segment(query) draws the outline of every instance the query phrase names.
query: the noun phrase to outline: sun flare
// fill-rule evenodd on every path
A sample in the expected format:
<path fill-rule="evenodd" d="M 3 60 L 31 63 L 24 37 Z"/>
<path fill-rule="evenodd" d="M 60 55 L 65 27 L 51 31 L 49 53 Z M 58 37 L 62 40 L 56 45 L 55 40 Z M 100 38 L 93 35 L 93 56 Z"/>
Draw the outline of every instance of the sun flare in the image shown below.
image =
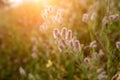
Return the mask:
<path fill-rule="evenodd" d="M 19 4 L 25 2 L 38 2 L 43 0 L 9 0 L 8 2 L 16 4 Z"/>
<path fill-rule="evenodd" d="M 10 3 L 16 3 L 18 4 L 24 1 L 22 0 L 9 0 Z"/>

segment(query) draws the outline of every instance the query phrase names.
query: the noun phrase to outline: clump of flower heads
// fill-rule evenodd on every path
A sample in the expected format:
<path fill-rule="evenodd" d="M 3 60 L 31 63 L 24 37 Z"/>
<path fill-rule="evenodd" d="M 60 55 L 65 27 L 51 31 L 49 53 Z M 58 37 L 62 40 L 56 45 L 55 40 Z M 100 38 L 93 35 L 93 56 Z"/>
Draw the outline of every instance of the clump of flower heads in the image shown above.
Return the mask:
<path fill-rule="evenodd" d="M 108 21 L 115 22 L 119 20 L 119 14 L 112 14 L 104 16 L 102 21 L 102 25 L 105 26 L 110 22 Z"/>
<path fill-rule="evenodd" d="M 60 8 L 56 6 L 47 5 L 46 7 L 45 5 L 45 9 L 43 11 L 41 15 L 44 21 L 45 22 L 41 24 L 40 27 L 40 31 L 41 31 L 45 30 L 49 28 L 48 26 L 49 26 L 53 23 L 62 24 L 62 23 L 64 20 L 63 15 L 64 17 L 65 11 L 63 8 Z"/>
<path fill-rule="evenodd" d="M 60 52 L 62 52 L 67 49 L 70 48 L 71 48 L 76 52 L 82 51 L 81 50 L 81 46 L 79 40 L 78 41 L 74 35 L 73 37 L 72 31 L 67 29 L 68 28 L 64 27 L 61 29 L 61 31 L 57 28 L 56 27 L 53 31 L 53 35 L 57 45 Z"/>
<path fill-rule="evenodd" d="M 93 12 L 91 15 L 88 13 L 84 13 L 82 17 L 82 22 L 88 23 L 89 20 L 94 21 L 96 20 L 98 16 L 97 12 Z"/>

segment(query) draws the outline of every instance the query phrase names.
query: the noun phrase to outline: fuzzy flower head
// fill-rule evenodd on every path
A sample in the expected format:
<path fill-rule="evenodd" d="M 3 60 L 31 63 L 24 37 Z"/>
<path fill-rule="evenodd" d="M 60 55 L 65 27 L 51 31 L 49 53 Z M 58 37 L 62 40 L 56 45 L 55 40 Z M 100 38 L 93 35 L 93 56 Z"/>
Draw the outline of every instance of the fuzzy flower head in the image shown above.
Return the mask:
<path fill-rule="evenodd" d="M 21 67 L 19 67 L 19 73 L 23 76 L 27 75 L 26 74 L 25 70 Z"/>
<path fill-rule="evenodd" d="M 61 37 L 59 30 L 56 28 L 53 30 L 53 35 L 55 39 L 57 39 Z"/>
<path fill-rule="evenodd" d="M 98 80 L 105 80 L 107 77 L 106 71 L 102 68 L 101 68 L 97 70 L 98 76 Z"/>
<path fill-rule="evenodd" d="M 110 15 L 109 18 L 111 21 L 118 21 L 119 19 L 119 14 L 112 14 L 114 15 Z"/>
<path fill-rule="evenodd" d="M 96 20 L 97 16 L 98 17 L 96 12 L 93 12 L 90 18 L 92 21 Z"/>
<path fill-rule="evenodd" d="M 81 48 L 79 40 L 75 40 L 74 43 L 74 51 L 81 51 Z"/>
<path fill-rule="evenodd" d="M 84 63 L 90 63 L 90 59 L 91 58 L 88 57 L 84 58 Z"/>
<path fill-rule="evenodd" d="M 31 55 L 32 58 L 35 59 L 37 58 L 37 55 L 34 51 Z"/>
<path fill-rule="evenodd" d="M 68 30 L 66 38 L 67 40 L 71 40 L 72 38 L 72 31 L 70 30 Z"/>
<path fill-rule="evenodd" d="M 89 16 L 86 12 L 84 15 L 83 13 L 82 20 L 83 22 L 87 23 L 89 18 Z"/>
<path fill-rule="evenodd" d="M 96 41 L 92 41 L 89 46 L 91 48 L 96 48 L 97 46 L 97 42 Z"/>
<path fill-rule="evenodd" d="M 93 54 L 94 59 L 98 59 L 100 56 L 100 54 L 96 52 Z"/>
<path fill-rule="evenodd" d="M 65 38 L 67 34 L 67 28 L 65 27 L 63 27 L 61 31 L 61 35 Z"/>
<path fill-rule="evenodd" d="M 117 73 L 113 76 L 111 80 L 120 80 L 120 72 Z"/>
<path fill-rule="evenodd" d="M 117 41 L 116 44 L 116 48 L 119 49 L 120 49 L 120 41 Z"/>
<path fill-rule="evenodd" d="M 103 21 L 102 19 L 102 24 L 103 26 L 107 26 L 109 22 L 109 20 L 107 16 L 104 16 Z"/>

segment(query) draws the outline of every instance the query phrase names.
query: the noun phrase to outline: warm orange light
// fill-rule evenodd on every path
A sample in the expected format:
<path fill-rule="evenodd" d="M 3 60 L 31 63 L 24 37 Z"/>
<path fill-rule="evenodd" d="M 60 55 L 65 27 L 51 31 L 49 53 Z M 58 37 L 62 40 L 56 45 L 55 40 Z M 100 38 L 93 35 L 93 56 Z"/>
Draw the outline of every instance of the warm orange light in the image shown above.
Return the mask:
<path fill-rule="evenodd" d="M 14 3 L 18 4 L 24 1 L 22 0 L 9 0 L 10 3 Z"/>

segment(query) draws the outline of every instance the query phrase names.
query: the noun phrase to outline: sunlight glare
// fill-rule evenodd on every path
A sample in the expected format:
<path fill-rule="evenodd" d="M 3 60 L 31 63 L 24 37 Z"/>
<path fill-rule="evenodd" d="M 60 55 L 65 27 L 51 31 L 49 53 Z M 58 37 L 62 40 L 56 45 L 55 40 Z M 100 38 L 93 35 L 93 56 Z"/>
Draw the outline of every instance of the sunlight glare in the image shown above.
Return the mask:
<path fill-rule="evenodd" d="M 10 4 L 11 3 L 19 4 L 23 2 L 23 0 L 9 0 Z"/>

